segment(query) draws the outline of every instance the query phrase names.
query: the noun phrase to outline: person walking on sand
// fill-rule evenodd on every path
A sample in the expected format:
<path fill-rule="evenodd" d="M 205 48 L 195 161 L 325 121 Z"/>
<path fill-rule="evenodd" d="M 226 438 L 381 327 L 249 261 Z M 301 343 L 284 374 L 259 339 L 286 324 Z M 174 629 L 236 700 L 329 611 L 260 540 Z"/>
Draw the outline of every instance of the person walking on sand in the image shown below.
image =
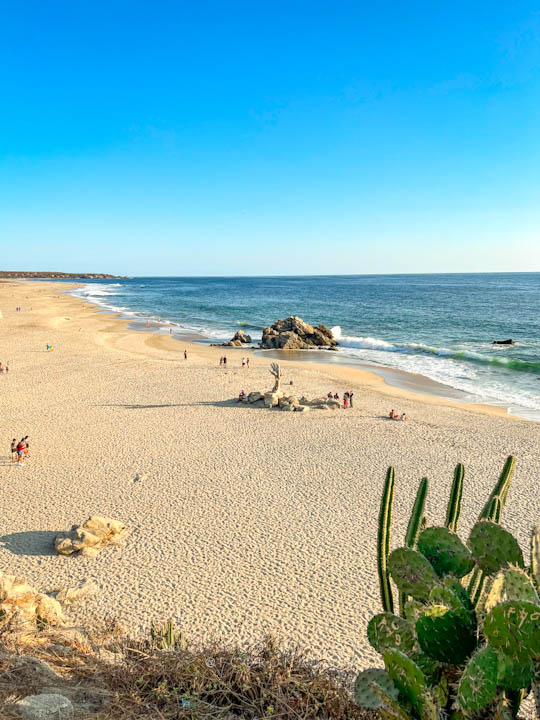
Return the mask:
<path fill-rule="evenodd" d="M 348 407 L 348 394 L 346 393 L 345 392 L 343 404 L 344 409 L 347 409 Z"/>
<path fill-rule="evenodd" d="M 241 360 L 241 365 L 242 369 L 245 369 L 246 361 L 244 357 Z"/>
<path fill-rule="evenodd" d="M 188 351 L 184 350 L 184 359 L 187 360 L 187 352 Z"/>
<path fill-rule="evenodd" d="M 249 369 L 249 365 L 250 359 L 248 356 L 246 359 L 246 368 Z"/>
<path fill-rule="evenodd" d="M 28 436 L 26 436 L 20 441 L 24 444 L 23 451 L 25 457 L 29 457 L 29 441 Z"/>
<path fill-rule="evenodd" d="M 353 399 L 354 393 L 351 391 L 349 391 L 349 401 L 350 407 L 352 410 L 353 406 Z"/>
<path fill-rule="evenodd" d="M 19 465 L 23 465 L 24 459 L 24 445 L 22 439 L 17 445 L 16 449 L 17 455 L 17 464 Z"/>
<path fill-rule="evenodd" d="M 227 365 L 227 359 L 225 355 L 223 358 L 223 366 L 226 371 Z"/>
<path fill-rule="evenodd" d="M 17 442 L 15 438 L 13 438 L 11 444 L 11 462 L 14 463 L 17 459 Z"/>

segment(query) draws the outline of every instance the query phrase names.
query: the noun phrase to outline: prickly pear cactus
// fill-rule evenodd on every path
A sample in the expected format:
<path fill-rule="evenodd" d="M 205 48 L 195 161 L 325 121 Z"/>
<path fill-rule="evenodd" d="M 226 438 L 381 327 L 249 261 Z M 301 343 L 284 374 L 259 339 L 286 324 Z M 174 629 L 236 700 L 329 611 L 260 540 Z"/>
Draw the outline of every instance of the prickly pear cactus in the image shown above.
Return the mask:
<path fill-rule="evenodd" d="M 531 660 L 519 661 L 513 659 L 502 653 L 499 654 L 498 675 L 498 685 L 506 690 L 514 691 L 518 691 L 523 688 L 528 688 L 532 683 L 534 672 L 533 662 Z"/>
<path fill-rule="evenodd" d="M 369 622 L 367 632 L 369 641 L 372 647 L 378 652 L 382 654 L 386 649 L 398 649 L 405 653 L 412 652 L 416 643 L 415 640 L 414 627 L 406 620 L 391 613 L 382 613 L 373 617 Z"/>
<path fill-rule="evenodd" d="M 398 650 L 389 650 L 384 653 L 384 659 L 386 670 L 399 692 L 407 701 L 413 707 L 420 711 L 422 703 L 421 698 L 427 691 L 427 685 L 425 677 L 418 665 L 403 653 Z"/>
<path fill-rule="evenodd" d="M 503 471 L 465 545 L 455 532 L 460 511 L 463 486 L 463 467 L 456 468 L 446 519 L 446 527 L 424 527 L 422 522 L 428 482 L 421 480 L 408 529 L 407 546 L 388 552 L 393 491 L 393 471 L 388 473 L 380 516 L 378 558 L 383 560 L 381 579 L 381 596 L 386 604 L 391 601 L 390 577 L 400 592 L 400 617 L 388 611 L 375 616 L 369 623 L 368 634 L 371 645 L 383 655 L 386 671 L 366 671 L 357 677 L 356 698 L 360 705 L 377 711 L 383 720 L 512 720 L 517 717 L 521 700 L 532 688 L 536 695 L 540 719 L 540 601 L 538 595 L 540 580 L 540 529 L 534 530 L 531 542 L 531 567 L 524 572 L 523 554 L 515 538 L 498 524 L 507 497 L 515 459 L 509 456 Z"/>
<path fill-rule="evenodd" d="M 368 709 L 376 710 L 382 707 L 384 703 L 384 699 L 381 695 L 381 691 L 388 697 L 394 700 L 398 699 L 398 691 L 390 677 L 386 671 L 380 669 L 370 668 L 360 673 L 356 678 L 354 691 L 356 701 L 362 706 Z"/>
<path fill-rule="evenodd" d="M 530 579 L 529 575 L 519 568 L 508 568 L 499 571 L 488 586 L 483 603 L 480 609 L 485 614 L 489 613 L 496 605 L 506 601 L 525 601 L 540 605 L 540 600 L 537 592 Z"/>
<path fill-rule="evenodd" d="M 475 524 L 469 538 L 469 545 L 474 559 L 482 571 L 488 575 L 495 574 L 503 565 L 516 565 L 524 568 L 523 554 L 516 539 L 507 531 L 498 524 L 488 520 L 484 520 Z"/>
<path fill-rule="evenodd" d="M 459 684 L 457 696 L 458 703 L 462 710 L 468 713 L 480 710 L 488 706 L 494 699 L 497 691 L 498 677 L 498 656 L 496 651 L 488 647 L 479 651 L 471 657 L 465 668 Z"/>
<path fill-rule="evenodd" d="M 457 535 L 445 527 L 430 527 L 423 531 L 418 539 L 417 547 L 419 552 L 427 559 L 440 577 L 450 574 L 458 578 L 462 577 L 470 573 L 474 566 L 474 561 L 470 552 Z"/>
<path fill-rule="evenodd" d="M 429 562 L 422 554 L 409 548 L 399 548 L 390 554 L 388 565 L 391 577 L 401 592 L 411 596 L 417 600 L 424 601 L 428 600 L 430 592 L 434 586 L 438 584 L 438 576 Z"/>
<path fill-rule="evenodd" d="M 507 601 L 495 606 L 484 620 L 483 631 L 490 645 L 495 648 L 499 649 L 507 655 L 518 660 L 525 660 L 540 657 L 540 606 L 529 602 Z"/>
<path fill-rule="evenodd" d="M 416 631 L 419 645 L 426 654 L 433 658 L 442 662 L 458 665 L 465 661 L 477 646 L 476 627 L 469 612 L 465 610 L 451 610 L 443 605 L 430 608 L 426 614 L 419 618 L 416 624 Z"/>

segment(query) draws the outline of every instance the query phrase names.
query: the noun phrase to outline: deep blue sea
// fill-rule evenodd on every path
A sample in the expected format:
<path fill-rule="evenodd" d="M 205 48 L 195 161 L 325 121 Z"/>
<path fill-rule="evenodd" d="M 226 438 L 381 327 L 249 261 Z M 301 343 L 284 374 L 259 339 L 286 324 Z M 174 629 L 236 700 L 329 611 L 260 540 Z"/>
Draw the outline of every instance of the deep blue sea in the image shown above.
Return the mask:
<path fill-rule="evenodd" d="M 225 278 L 138 278 L 110 281 L 92 281 L 74 294 L 133 320 L 161 319 L 160 331 L 180 336 L 197 335 L 203 340 L 215 342 L 228 339 L 240 328 L 259 340 L 263 328 L 281 318 L 294 314 L 313 324 L 322 323 L 332 328 L 340 344 L 339 353 L 332 359 L 398 369 L 422 375 L 468 394 L 471 401 L 486 402 L 507 407 L 512 411 L 540 420 L 540 273 L 513 273 L 507 274 L 392 275 Z M 492 346 L 492 340 L 514 338 L 514 346 Z"/>

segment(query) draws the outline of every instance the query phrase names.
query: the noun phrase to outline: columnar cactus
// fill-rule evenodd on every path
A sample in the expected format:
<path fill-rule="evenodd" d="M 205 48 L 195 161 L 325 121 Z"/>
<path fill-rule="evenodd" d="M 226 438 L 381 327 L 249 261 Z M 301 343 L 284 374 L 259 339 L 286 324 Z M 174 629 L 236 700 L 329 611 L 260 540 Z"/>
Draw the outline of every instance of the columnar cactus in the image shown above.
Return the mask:
<path fill-rule="evenodd" d="M 376 709 L 385 720 L 441 720 L 448 717 L 479 720 L 515 718 L 522 698 L 540 682 L 540 633 L 539 564 L 540 530 L 534 530 L 531 542 L 531 567 L 525 571 L 523 554 L 515 538 L 499 524 L 514 466 L 514 457 L 508 457 L 502 474 L 471 532 L 467 545 L 455 534 L 460 510 L 464 471 L 461 465 L 456 468 L 444 527 L 429 527 L 421 531 L 427 483 L 422 480 L 409 524 L 405 546 L 389 553 L 390 523 L 394 484 L 394 468 L 387 473 L 379 522 L 379 572 L 384 612 L 372 618 L 368 626 L 368 641 L 383 657 L 386 670 L 372 669 L 360 673 L 355 684 L 356 700 L 363 708 Z M 403 617 L 395 616 L 387 605 L 392 596 L 390 578 L 400 591 L 400 607 Z"/>
<path fill-rule="evenodd" d="M 387 472 L 379 516 L 379 524 L 377 544 L 377 550 L 378 568 L 380 591 L 383 608 L 386 612 L 393 612 L 393 599 L 388 570 L 388 560 L 390 541 L 390 534 L 394 487 L 394 479 L 395 473 L 394 468 L 390 467 Z"/>

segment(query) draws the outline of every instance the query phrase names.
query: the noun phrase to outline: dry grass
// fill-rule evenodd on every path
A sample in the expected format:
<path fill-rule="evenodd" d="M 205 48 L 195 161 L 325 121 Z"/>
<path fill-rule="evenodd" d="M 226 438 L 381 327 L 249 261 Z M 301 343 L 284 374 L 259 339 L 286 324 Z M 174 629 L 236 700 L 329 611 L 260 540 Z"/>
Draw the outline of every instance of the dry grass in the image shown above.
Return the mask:
<path fill-rule="evenodd" d="M 71 698 L 81 711 L 78 716 L 106 720 L 135 720 L 146 718 L 169 720 L 180 718 L 223 720 L 233 718 L 296 720 L 326 719 L 339 720 L 375 720 L 376 714 L 362 711 L 353 702 L 350 692 L 352 677 L 330 669 L 322 663 L 312 661 L 297 649 L 280 649 L 272 638 L 267 638 L 259 645 L 247 649 L 216 644 L 203 648 L 190 647 L 181 636 L 171 638 L 171 633 L 155 633 L 154 638 L 144 642 L 130 641 L 113 624 L 90 634 L 70 633 L 48 630 L 36 633 L 25 633 L 6 625 L 0 632 L 0 704 L 6 714 L 1 717 L 17 717 L 13 706 L 17 699 L 53 687 Z M 46 662 L 62 679 L 46 679 L 20 656 L 30 656 Z"/>

